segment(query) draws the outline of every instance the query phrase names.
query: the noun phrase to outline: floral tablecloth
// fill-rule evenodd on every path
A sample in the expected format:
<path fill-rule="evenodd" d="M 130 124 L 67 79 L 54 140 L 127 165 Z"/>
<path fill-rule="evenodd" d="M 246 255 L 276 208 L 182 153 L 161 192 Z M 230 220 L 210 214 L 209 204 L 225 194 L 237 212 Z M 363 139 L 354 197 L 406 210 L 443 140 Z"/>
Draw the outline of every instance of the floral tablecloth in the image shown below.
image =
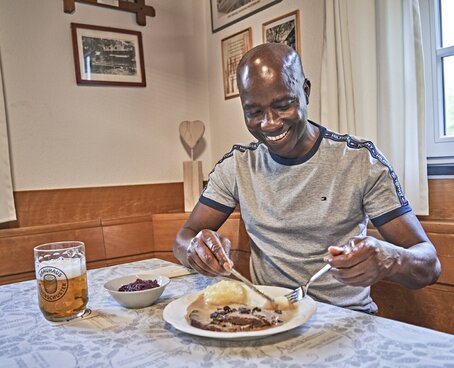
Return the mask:
<path fill-rule="evenodd" d="M 277 367 L 284 368 L 308 366 L 313 367 L 454 367 L 454 335 L 438 332 L 317 302 L 317 310 L 310 320 L 300 327 L 278 335 L 247 341 L 221 340 L 195 336 L 178 331 L 163 320 L 163 310 L 168 303 L 190 292 L 201 290 L 210 284 L 219 280 L 195 274 L 174 278 L 158 301 L 150 307 L 136 310 L 123 308 L 114 301 L 102 286 L 106 281 L 117 276 L 150 271 L 171 264 L 158 258 L 88 271 L 89 289 L 89 306 L 93 312 L 91 316 L 67 323 L 51 323 L 43 318 L 37 304 L 35 280 L 0 286 L 0 367 L 62 367 L 66 368 L 75 367 L 137 367 L 214 367 Z"/>

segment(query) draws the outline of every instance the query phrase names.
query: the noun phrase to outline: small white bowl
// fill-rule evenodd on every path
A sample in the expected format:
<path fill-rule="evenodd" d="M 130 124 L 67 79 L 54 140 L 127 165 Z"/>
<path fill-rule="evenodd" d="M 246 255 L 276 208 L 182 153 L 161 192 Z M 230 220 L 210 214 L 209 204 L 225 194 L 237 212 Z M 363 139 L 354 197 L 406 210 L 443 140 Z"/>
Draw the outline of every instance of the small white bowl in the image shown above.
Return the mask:
<path fill-rule="evenodd" d="M 116 278 L 111 280 L 104 284 L 104 287 L 119 304 L 127 308 L 132 308 L 134 309 L 147 307 L 153 304 L 162 294 L 167 285 L 170 283 L 170 279 L 164 276 L 149 274 L 134 274 Z M 160 286 L 155 288 L 137 291 L 127 292 L 118 291 L 121 286 L 131 283 L 138 279 L 147 280 L 156 280 Z"/>

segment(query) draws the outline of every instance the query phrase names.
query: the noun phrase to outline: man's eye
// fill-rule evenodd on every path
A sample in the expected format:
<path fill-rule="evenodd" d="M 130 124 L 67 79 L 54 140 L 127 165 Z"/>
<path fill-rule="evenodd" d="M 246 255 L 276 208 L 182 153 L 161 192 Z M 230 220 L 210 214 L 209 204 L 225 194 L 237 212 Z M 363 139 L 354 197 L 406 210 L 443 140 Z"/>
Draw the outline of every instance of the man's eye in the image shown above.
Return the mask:
<path fill-rule="evenodd" d="M 286 110 L 290 108 L 292 104 L 293 101 L 286 101 L 285 103 L 281 103 L 277 105 L 275 105 L 275 108 L 278 110 Z"/>
<path fill-rule="evenodd" d="M 259 110 L 250 110 L 246 111 L 246 116 L 249 117 L 256 117 L 260 115 L 261 111 Z"/>

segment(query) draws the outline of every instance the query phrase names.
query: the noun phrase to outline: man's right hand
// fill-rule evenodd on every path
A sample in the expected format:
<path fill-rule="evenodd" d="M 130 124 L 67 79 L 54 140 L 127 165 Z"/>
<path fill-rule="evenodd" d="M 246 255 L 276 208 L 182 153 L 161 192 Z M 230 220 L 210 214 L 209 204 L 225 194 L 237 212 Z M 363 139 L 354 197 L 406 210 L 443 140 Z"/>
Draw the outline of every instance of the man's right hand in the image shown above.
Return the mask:
<path fill-rule="evenodd" d="M 186 222 L 177 234 L 174 245 L 174 255 L 182 264 L 193 269 L 202 274 L 209 276 L 228 275 L 234 263 L 229 258 L 231 243 L 229 239 L 216 232 L 227 219 L 229 215 L 221 211 L 212 208 L 199 202 L 197 204 Z"/>
<path fill-rule="evenodd" d="M 190 243 L 187 249 L 187 259 L 190 266 L 199 273 L 209 276 L 228 275 L 234 263 L 229 258 L 231 243 L 229 239 L 212 230 L 204 229 L 199 231 L 195 237 L 191 239 Z"/>

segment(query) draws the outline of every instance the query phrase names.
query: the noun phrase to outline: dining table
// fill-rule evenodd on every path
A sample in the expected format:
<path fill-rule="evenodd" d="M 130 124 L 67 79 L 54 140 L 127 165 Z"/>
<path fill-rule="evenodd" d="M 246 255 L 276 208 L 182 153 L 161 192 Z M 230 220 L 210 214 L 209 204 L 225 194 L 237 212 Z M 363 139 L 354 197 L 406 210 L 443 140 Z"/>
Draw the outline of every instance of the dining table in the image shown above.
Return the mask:
<path fill-rule="evenodd" d="M 0 286 L 0 367 L 64 367 L 120 367 L 124 368 L 155 367 L 211 367 L 215 368 L 230 367 L 276 367 L 280 368 L 305 367 L 445 367 L 454 367 L 454 335 L 315 301 L 316 309 L 304 323 L 284 332 L 245 339 L 216 338 L 216 333 L 209 337 L 188 333 L 174 327 L 163 318 L 164 309 L 172 302 L 180 299 L 189 293 L 199 292 L 222 279 L 191 272 L 183 267 L 161 259 L 153 258 L 145 260 L 88 270 L 89 310 L 84 316 L 67 322 L 49 322 L 42 315 L 38 307 L 36 280 L 25 281 Z M 171 281 L 159 299 L 149 307 L 138 309 L 127 309 L 118 304 L 103 286 L 107 281 L 120 276 L 148 272 L 160 274 L 171 268 L 184 270 L 169 275 Z"/>

